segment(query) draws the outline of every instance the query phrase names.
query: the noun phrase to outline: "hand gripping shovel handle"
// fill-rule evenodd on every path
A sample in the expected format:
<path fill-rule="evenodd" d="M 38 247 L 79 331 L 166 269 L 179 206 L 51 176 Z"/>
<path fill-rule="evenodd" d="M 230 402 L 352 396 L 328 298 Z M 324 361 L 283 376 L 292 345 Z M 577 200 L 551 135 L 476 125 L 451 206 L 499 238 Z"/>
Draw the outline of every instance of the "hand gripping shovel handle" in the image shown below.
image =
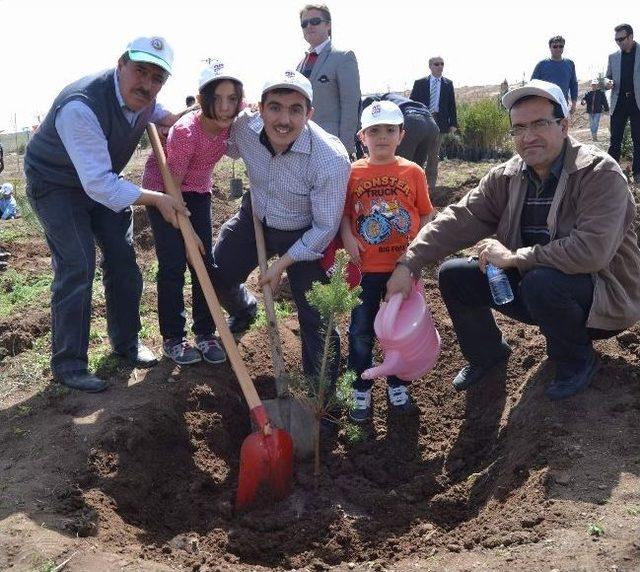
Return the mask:
<path fill-rule="evenodd" d="M 264 435 L 271 435 L 272 429 L 266 413 L 240 354 L 232 334 L 229 329 L 211 281 L 195 239 L 195 233 L 189 219 L 183 215 L 178 215 L 178 221 L 189 260 L 195 270 L 210 311 L 235 374 L 238 380 L 254 421 Z M 166 193 L 182 203 L 182 193 L 171 176 L 155 125 L 149 123 L 147 130 L 162 176 Z"/>
<path fill-rule="evenodd" d="M 281 397 L 286 391 L 286 384 L 282 382 L 285 378 L 285 366 L 275 310 L 272 290 L 270 284 L 266 284 L 262 286 L 271 350 L 272 359 L 276 381 L 278 397 Z M 267 272 L 267 266 L 266 247 L 262 223 L 255 214 L 253 207 L 253 196 L 252 203 L 253 219 L 258 259 L 260 271 L 263 276 Z"/>

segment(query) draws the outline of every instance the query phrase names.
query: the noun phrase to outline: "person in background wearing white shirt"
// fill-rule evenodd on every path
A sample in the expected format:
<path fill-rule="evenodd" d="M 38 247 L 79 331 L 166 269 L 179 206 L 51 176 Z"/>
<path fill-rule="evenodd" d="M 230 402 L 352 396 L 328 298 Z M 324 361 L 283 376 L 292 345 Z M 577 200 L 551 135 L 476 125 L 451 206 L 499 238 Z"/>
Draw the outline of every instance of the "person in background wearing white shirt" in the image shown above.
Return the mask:
<path fill-rule="evenodd" d="M 96 260 L 95 243 L 101 249 L 108 332 L 113 351 L 137 367 L 148 367 L 156 364 L 156 358 L 149 349 L 139 343 L 138 334 L 140 330 L 139 305 L 142 292 L 142 277 L 136 262 L 133 244 L 133 220 L 131 204 L 155 206 L 165 219 L 177 227 L 177 213 L 188 214 L 186 208 L 166 194 L 144 189 L 122 178 L 120 173 L 131 157 L 147 124 L 153 122 L 166 126 L 172 125 L 178 118 L 156 103 L 156 97 L 171 73 L 173 51 L 162 37 L 140 37 L 131 42 L 118 61 L 117 67 L 81 79 L 65 87 L 55 99 L 49 112 L 27 146 L 25 160 L 28 199 L 41 222 L 51 251 L 54 276 L 52 287 L 52 348 L 51 369 L 55 380 L 69 387 L 90 392 L 103 391 L 108 385 L 88 371 L 88 348 L 90 325 L 92 287 Z"/>

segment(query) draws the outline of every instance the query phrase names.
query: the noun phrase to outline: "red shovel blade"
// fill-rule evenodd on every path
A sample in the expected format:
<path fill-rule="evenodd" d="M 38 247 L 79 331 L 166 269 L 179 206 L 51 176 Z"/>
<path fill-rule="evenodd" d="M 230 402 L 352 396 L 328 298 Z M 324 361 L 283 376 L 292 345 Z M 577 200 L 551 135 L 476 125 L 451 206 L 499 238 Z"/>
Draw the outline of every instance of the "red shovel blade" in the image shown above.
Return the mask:
<path fill-rule="evenodd" d="M 293 464 L 293 444 L 291 436 L 284 430 L 275 428 L 267 435 L 260 431 L 252 433 L 245 439 L 241 448 L 240 457 L 239 481 L 236 499 L 236 509 L 243 510 L 254 504 L 259 495 L 267 497 L 261 500 L 281 500 L 287 497 L 292 486 Z"/>

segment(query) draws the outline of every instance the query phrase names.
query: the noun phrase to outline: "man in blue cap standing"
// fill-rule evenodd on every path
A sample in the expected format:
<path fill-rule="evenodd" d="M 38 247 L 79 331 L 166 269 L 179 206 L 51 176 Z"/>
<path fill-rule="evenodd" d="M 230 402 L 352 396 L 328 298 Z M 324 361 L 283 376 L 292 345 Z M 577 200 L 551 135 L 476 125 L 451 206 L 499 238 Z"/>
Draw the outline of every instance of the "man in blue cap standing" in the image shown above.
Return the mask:
<path fill-rule="evenodd" d="M 88 348 L 90 325 L 92 286 L 96 263 L 95 243 L 101 250 L 109 338 L 114 352 L 138 367 L 149 367 L 157 362 L 150 350 L 139 343 L 138 334 L 140 329 L 139 306 L 142 290 L 142 277 L 136 262 L 133 244 L 133 221 L 131 204 L 154 205 L 170 223 L 177 227 L 177 213 L 187 213 L 185 207 L 167 195 L 144 189 L 122 178 L 120 173 L 131 157 L 148 123 L 153 122 L 169 126 L 177 118 L 156 102 L 156 97 L 171 73 L 174 52 L 161 37 L 139 37 L 130 43 L 119 59 L 116 67 L 82 78 L 64 88 L 56 98 L 47 115 L 27 146 L 25 160 L 28 199 L 41 222 L 51 251 L 54 276 L 52 287 L 52 349 L 51 368 L 55 380 L 69 387 L 90 392 L 106 390 L 106 383 L 88 371 Z"/>

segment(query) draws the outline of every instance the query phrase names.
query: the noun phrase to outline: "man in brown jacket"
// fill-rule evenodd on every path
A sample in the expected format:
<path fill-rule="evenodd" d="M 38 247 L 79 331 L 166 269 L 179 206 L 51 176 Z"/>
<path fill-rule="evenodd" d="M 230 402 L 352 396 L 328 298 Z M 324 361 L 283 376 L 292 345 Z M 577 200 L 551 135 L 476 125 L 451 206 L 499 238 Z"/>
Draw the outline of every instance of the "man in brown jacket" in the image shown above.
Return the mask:
<path fill-rule="evenodd" d="M 557 363 L 556 375 L 545 391 L 551 399 L 563 399 L 587 388 L 598 366 L 591 340 L 613 336 L 640 320 L 640 257 L 634 225 L 636 204 L 618 164 L 608 155 L 591 146 L 585 146 L 568 136 L 568 108 L 561 90 L 553 84 L 534 79 L 526 85 L 504 94 L 503 103 L 510 113 L 511 131 L 518 155 L 491 170 L 471 192 L 421 230 L 387 283 L 387 298 L 398 291 L 407 295 L 415 278 L 425 266 L 480 241 L 477 258 L 448 260 L 439 269 L 439 286 L 463 352 L 469 363 L 455 377 L 454 386 L 460 391 L 481 380 L 490 368 L 506 358 L 511 350 L 494 321 L 491 307 L 516 320 L 539 326 L 547 342 L 547 355 Z M 500 307 L 493 302 L 484 272 L 488 262 L 505 270 L 516 299 Z"/>

